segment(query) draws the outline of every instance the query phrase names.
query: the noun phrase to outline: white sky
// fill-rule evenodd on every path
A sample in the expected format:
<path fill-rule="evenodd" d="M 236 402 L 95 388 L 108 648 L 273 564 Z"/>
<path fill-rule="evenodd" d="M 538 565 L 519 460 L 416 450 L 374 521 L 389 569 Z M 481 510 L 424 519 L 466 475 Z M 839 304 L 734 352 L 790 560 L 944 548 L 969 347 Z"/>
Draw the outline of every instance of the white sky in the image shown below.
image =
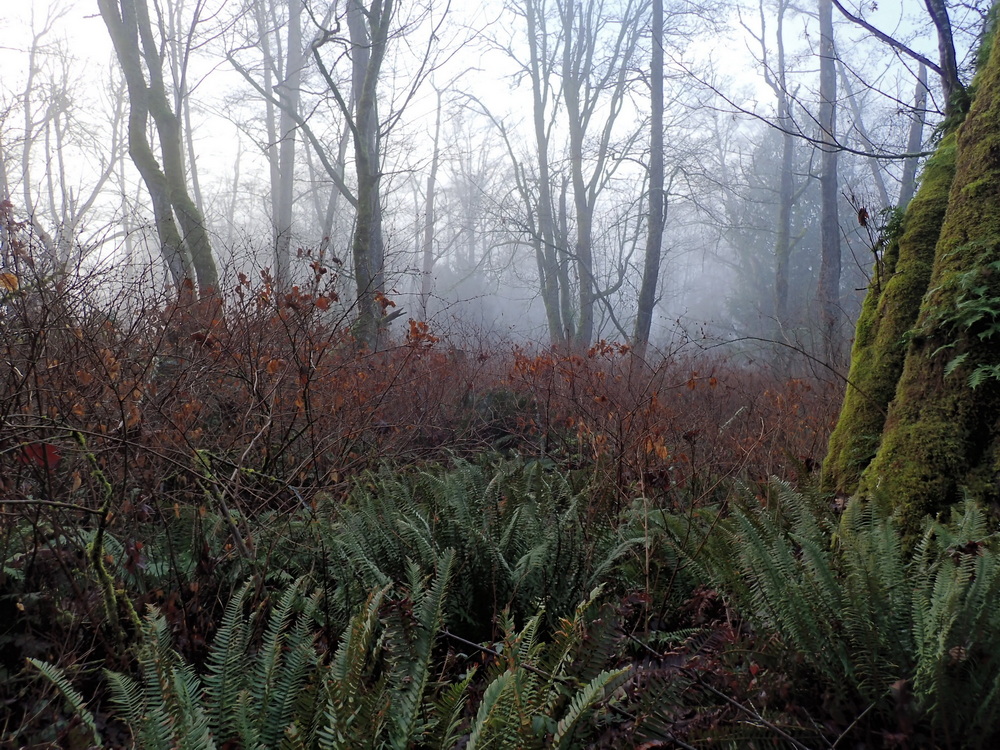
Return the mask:
<path fill-rule="evenodd" d="M 26 71 L 26 47 L 30 44 L 32 19 L 39 29 L 51 12 L 61 13 L 49 39 L 63 38 L 73 62 L 72 73 L 81 80 L 81 97 L 91 99 L 83 103 L 80 116 L 93 118 L 96 127 L 107 105 L 104 101 L 109 66 L 116 64 L 108 35 L 94 0 L 0 0 L 0 39 L 7 40 L 0 48 L 0 102 L 12 102 L 22 93 Z M 221 110 L 224 94 L 243 83 L 223 59 L 196 55 L 192 64 L 195 73 L 210 73 L 206 83 L 194 93 L 198 167 L 206 193 L 225 185 L 232 171 L 242 135 Z M 773 96 L 763 84 L 754 59 L 757 49 L 738 26 L 734 3 L 730 3 L 731 32 L 725 37 L 698 39 L 685 54 L 690 60 L 714 62 L 730 91 L 743 92 L 743 104 L 769 115 Z M 509 78 L 513 65 L 499 57 L 482 56 L 479 45 L 457 52 L 446 68 L 435 77 L 439 84 L 446 83 L 452 72 L 474 66 L 464 85 L 488 104 L 496 113 L 512 119 L 526 119 L 531 105 L 524 89 L 512 90 Z M 936 42 L 929 34 L 910 40 L 918 18 L 923 32 L 929 30 L 921 0 L 884 0 L 866 5 L 866 17 L 887 33 L 900 36 L 929 57 L 936 58 Z M 860 45 L 853 40 L 863 39 L 867 33 L 844 21 L 838 25 L 840 51 L 859 59 L 856 65 L 868 67 L 870 59 L 885 61 L 892 58 L 880 44 Z M 453 1 L 452 20 L 479 29 L 497 16 L 500 0 L 473 2 Z M 436 96 L 427 85 L 409 107 L 410 132 L 430 132 Z M 805 49 L 815 25 L 800 14 L 789 19 L 786 28 L 789 49 Z M 881 82 L 884 88 L 906 100 L 912 96 L 912 81 L 899 76 L 898 68 Z M 243 139 L 244 178 L 263 171 L 263 164 L 254 145 Z M 210 7 L 222 8 L 221 18 L 237 5 L 237 0 L 207 0 Z M 759 22 L 753 7 L 742 16 L 753 27 Z M 814 66 L 814 58 L 805 58 L 806 70 Z M 498 34 L 511 34 L 507 28 L 493 29 Z M 768 33 L 773 34 L 775 24 L 770 20 Z M 810 8 L 815 0 L 803 0 Z M 85 168 L 79 178 L 86 179 Z"/>

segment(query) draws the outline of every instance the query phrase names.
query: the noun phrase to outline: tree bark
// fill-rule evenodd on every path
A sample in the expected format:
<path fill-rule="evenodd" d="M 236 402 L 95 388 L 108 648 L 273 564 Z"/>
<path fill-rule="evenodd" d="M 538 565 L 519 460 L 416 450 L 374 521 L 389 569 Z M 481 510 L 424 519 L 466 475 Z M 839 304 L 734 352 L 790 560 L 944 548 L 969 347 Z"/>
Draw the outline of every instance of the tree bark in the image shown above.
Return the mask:
<path fill-rule="evenodd" d="M 916 321 L 922 299 L 928 287 L 937 243 L 955 171 L 955 137 L 953 133 L 945 139 L 925 167 L 920 189 L 910 203 L 901 227 L 884 252 L 880 270 L 874 274 L 857 323 L 846 392 L 839 419 L 830 439 L 828 453 L 823 465 L 822 482 L 825 489 L 848 495 L 856 492 L 861 475 L 878 451 L 889 405 L 894 397 L 906 354 L 905 337 Z"/>
<path fill-rule="evenodd" d="M 892 499 L 901 522 L 912 534 L 926 514 L 937 513 L 965 493 L 986 501 L 996 501 L 1000 496 L 996 479 L 1000 464 L 1000 366 L 996 352 L 1000 343 L 1000 281 L 995 269 L 1000 268 L 1000 231 L 996 219 L 996 205 L 1000 192 L 1000 45 L 994 44 L 986 66 L 977 77 L 975 101 L 957 133 L 955 174 L 935 251 L 933 270 L 920 309 L 877 454 L 862 476 L 859 490 L 869 495 L 876 493 Z"/>
<path fill-rule="evenodd" d="M 949 132 L 927 165 L 918 190 L 906 210 L 899 239 L 888 248 L 886 262 L 892 273 L 880 294 L 871 288 L 859 324 L 848 392 L 823 471 L 823 484 L 830 489 L 886 499 L 894 505 L 896 518 L 914 540 L 925 516 L 937 514 L 965 495 L 993 504 L 1000 500 L 997 478 L 1000 467 L 1000 323 L 1000 227 L 996 219 L 996 204 L 1000 194 L 1000 45 L 993 44 L 984 68 L 977 75 L 974 101 L 957 131 Z M 871 411 L 885 414 L 872 420 Z"/>

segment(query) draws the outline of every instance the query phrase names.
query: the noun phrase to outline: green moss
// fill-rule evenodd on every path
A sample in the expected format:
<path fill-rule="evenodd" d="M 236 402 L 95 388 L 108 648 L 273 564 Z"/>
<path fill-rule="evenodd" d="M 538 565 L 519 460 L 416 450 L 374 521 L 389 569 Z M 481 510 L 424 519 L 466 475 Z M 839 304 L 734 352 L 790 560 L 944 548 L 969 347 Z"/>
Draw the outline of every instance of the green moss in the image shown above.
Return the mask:
<path fill-rule="evenodd" d="M 999 330 L 988 311 L 995 301 L 1000 311 L 1000 274 L 991 273 L 992 264 L 1000 262 L 1000 112 L 1000 47 L 995 49 L 977 81 L 977 96 L 968 116 L 958 132 L 956 169 L 938 242 L 928 290 L 924 297 L 876 457 L 862 475 L 859 488 L 862 493 L 883 492 L 896 501 L 898 516 L 908 530 L 915 531 L 924 515 L 937 513 L 959 498 L 963 489 L 982 495 L 996 492 L 996 483 L 983 479 L 992 475 L 1000 432 L 1000 383 L 992 379 L 976 389 L 968 387 L 968 373 L 998 363 Z M 961 356 L 959 368 L 947 366 Z"/>
<path fill-rule="evenodd" d="M 845 398 L 840 417 L 830 440 L 827 458 L 824 462 L 822 482 L 825 489 L 853 495 L 863 471 L 877 451 L 887 411 L 903 368 L 905 353 L 904 336 L 916 321 L 932 272 L 936 246 L 947 208 L 949 192 L 955 172 L 956 138 L 953 134 L 944 139 L 925 167 L 919 190 L 909 205 L 899 233 L 886 249 L 881 276 L 872 279 L 857 325 Z"/>

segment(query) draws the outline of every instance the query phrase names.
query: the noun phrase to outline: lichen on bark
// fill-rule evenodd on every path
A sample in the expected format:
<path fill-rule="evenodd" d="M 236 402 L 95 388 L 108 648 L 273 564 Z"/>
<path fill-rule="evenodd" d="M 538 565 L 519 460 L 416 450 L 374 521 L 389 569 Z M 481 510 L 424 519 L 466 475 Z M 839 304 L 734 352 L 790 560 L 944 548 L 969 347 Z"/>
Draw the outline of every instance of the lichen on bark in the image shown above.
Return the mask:
<path fill-rule="evenodd" d="M 849 495 L 856 491 L 861 474 L 875 455 L 880 443 L 887 411 L 903 368 L 906 349 L 905 336 L 917 319 L 922 298 L 927 289 L 935 257 L 935 249 L 947 208 L 949 192 L 955 171 L 956 137 L 953 133 L 945 138 L 925 166 L 919 190 L 908 206 L 899 232 L 890 241 L 874 273 L 858 320 L 844 402 L 823 466 L 822 482 L 825 489 Z"/>
<path fill-rule="evenodd" d="M 957 133 L 956 165 L 945 217 L 936 246 L 932 273 L 909 343 L 902 372 L 888 414 L 877 453 L 861 477 L 858 491 L 864 495 L 882 494 L 894 503 L 898 518 L 909 531 L 916 531 L 923 517 L 944 510 L 964 491 L 986 500 L 997 495 L 1000 381 L 989 377 L 975 389 L 969 385 L 969 374 L 1000 363 L 1000 250 L 1000 47 L 995 45 L 987 63 L 977 76 L 975 98 L 969 113 Z"/>

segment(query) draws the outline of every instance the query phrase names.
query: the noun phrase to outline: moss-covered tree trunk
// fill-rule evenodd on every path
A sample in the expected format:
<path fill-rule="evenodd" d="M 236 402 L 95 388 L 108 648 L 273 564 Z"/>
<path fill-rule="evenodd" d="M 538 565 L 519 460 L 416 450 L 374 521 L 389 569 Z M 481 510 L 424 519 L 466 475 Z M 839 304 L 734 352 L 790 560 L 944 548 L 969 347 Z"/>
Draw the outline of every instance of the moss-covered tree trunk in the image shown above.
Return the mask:
<path fill-rule="evenodd" d="M 964 490 L 987 500 L 997 497 L 1000 466 L 1000 49 L 995 48 L 977 77 L 975 101 L 957 133 L 945 139 L 925 171 L 920 190 L 905 215 L 902 233 L 886 253 L 884 279 L 875 279 L 859 323 L 847 397 L 824 470 L 824 484 L 836 490 L 884 496 L 896 505 L 898 518 L 913 531 L 923 517 L 948 507 Z"/>
<path fill-rule="evenodd" d="M 937 242 L 947 206 L 955 165 L 955 134 L 946 138 L 925 167 L 919 191 L 912 200 L 899 227 L 888 229 L 892 236 L 873 274 L 857 325 L 845 398 L 839 421 L 830 439 L 829 452 L 823 466 L 823 483 L 826 489 L 849 495 L 856 492 L 861 474 L 875 455 L 880 443 L 887 413 L 903 368 L 906 351 L 905 337 L 916 321 L 931 275 Z"/>

